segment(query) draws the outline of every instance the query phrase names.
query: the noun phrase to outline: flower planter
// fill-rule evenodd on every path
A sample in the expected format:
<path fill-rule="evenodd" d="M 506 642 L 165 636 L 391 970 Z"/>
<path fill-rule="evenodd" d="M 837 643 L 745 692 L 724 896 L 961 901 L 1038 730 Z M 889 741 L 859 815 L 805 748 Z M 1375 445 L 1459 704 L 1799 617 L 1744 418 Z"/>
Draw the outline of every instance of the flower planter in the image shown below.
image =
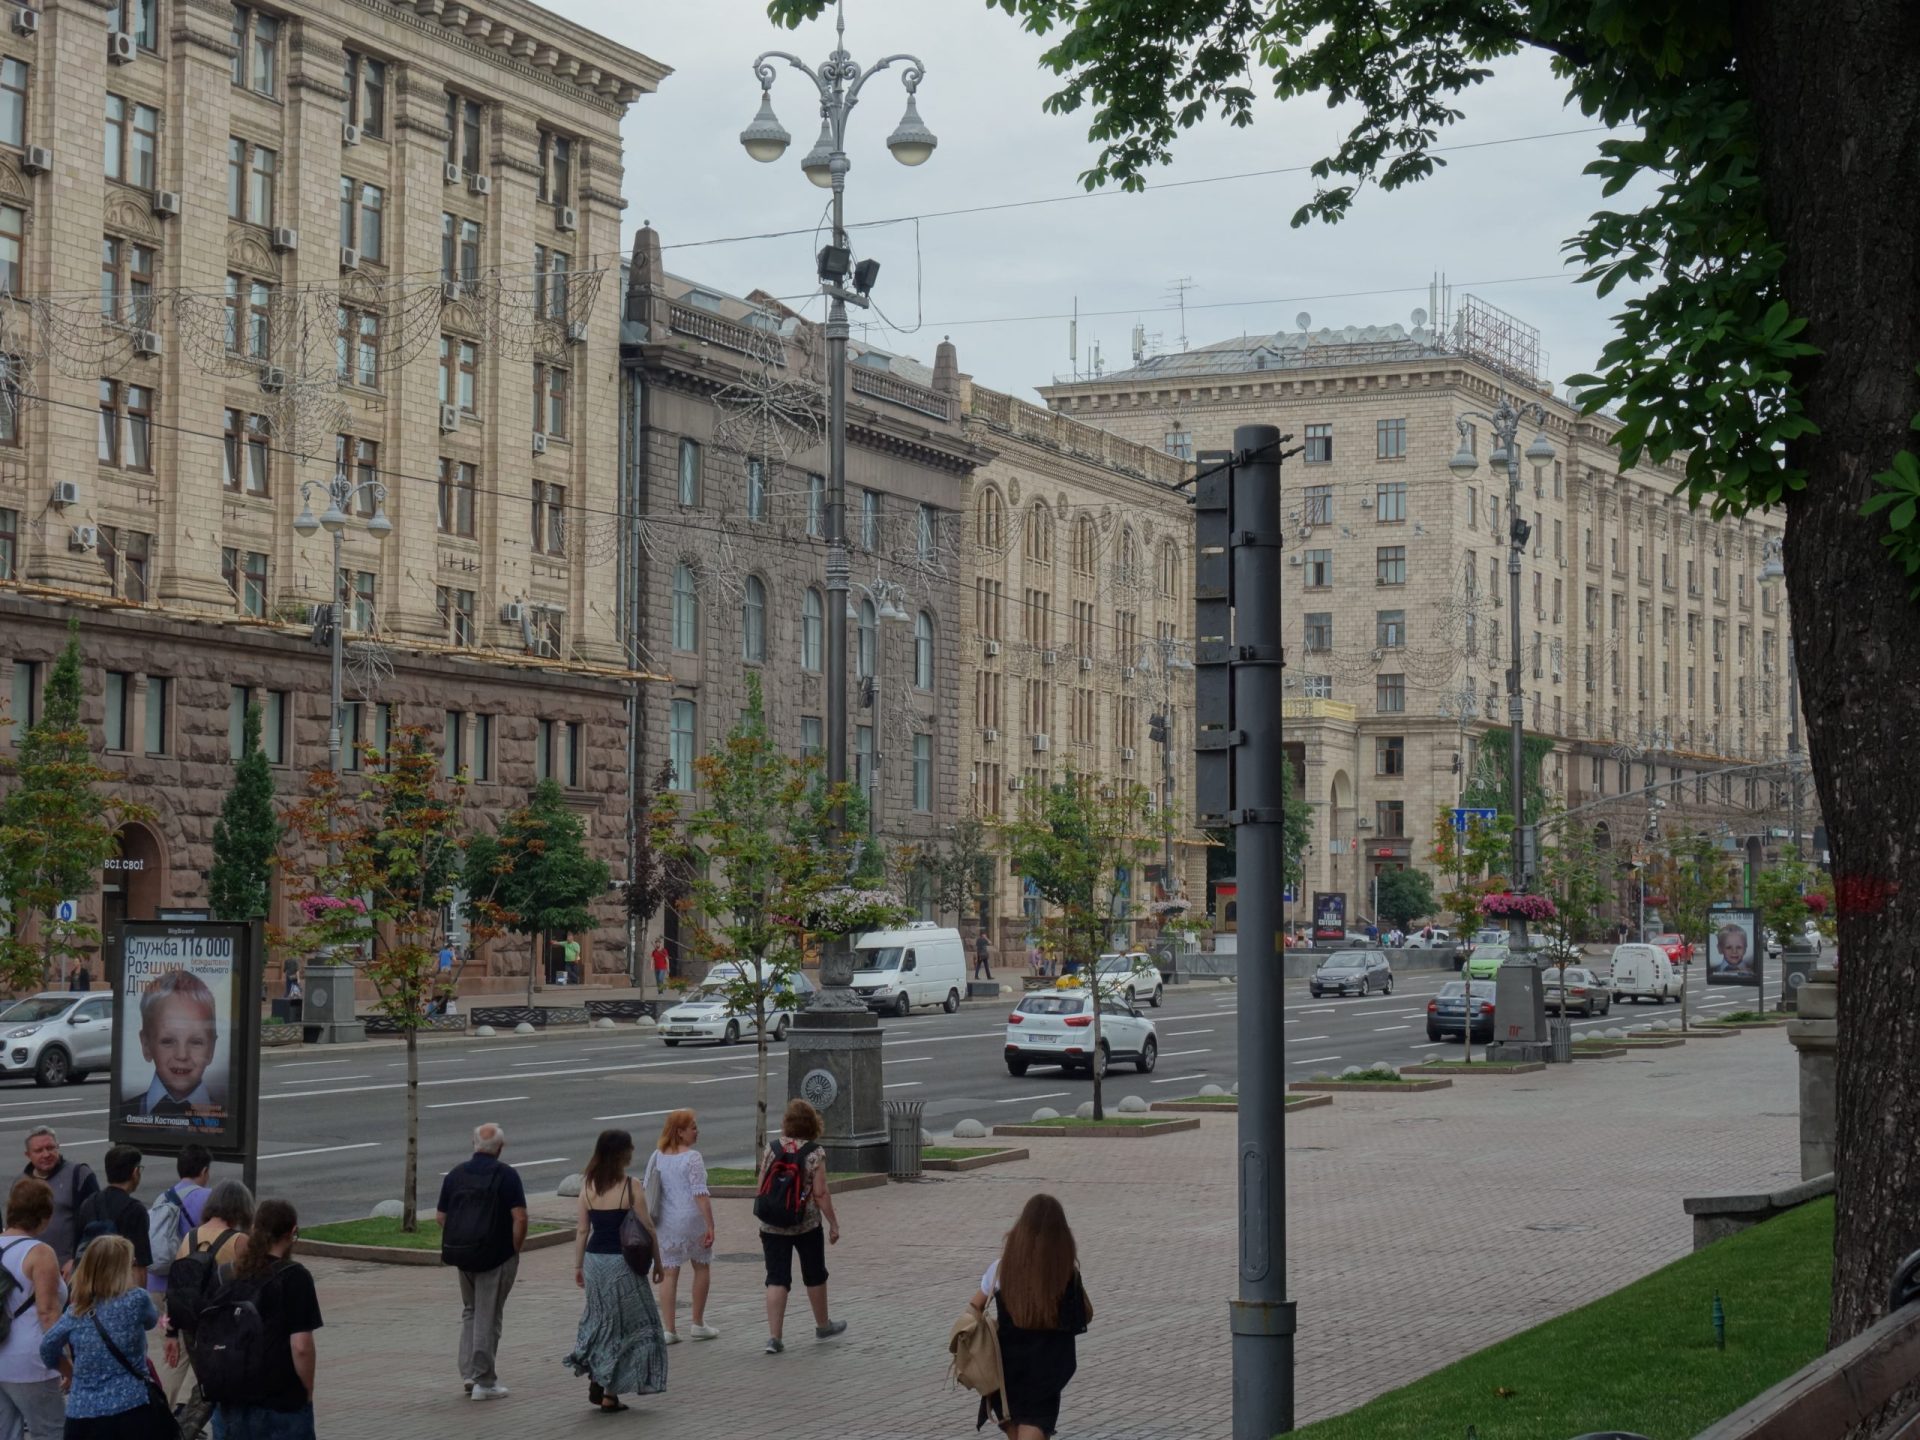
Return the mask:
<path fill-rule="evenodd" d="M 1030 1153 L 1026 1148 L 1009 1147 L 971 1156 L 939 1159 L 923 1158 L 922 1169 L 928 1171 L 957 1172 L 972 1170 L 998 1164 L 1030 1159 Z"/>
<path fill-rule="evenodd" d="M 1610 1043 L 1605 1044 L 1585 1045 L 1576 1042 L 1571 1049 L 1572 1059 L 1604 1059 L 1617 1058 L 1628 1053 L 1626 1047 Z"/>
<path fill-rule="evenodd" d="M 1344 1092 L 1373 1093 L 1412 1093 L 1449 1088 L 1453 1083 L 1451 1078 L 1423 1078 L 1397 1082 L 1368 1082 L 1329 1080 L 1321 1081 L 1310 1080 L 1291 1082 L 1288 1087 L 1291 1092 L 1309 1094 L 1332 1094 Z"/>
<path fill-rule="evenodd" d="M 262 1025 L 260 1032 L 260 1043 L 263 1048 L 280 1048 L 298 1046 L 303 1042 L 303 1027 L 295 1024 L 280 1024 L 276 1025 Z"/>
<path fill-rule="evenodd" d="M 1446 1076 L 1472 1076 L 1481 1077 L 1493 1075 L 1508 1076 L 1543 1072 L 1547 1067 L 1543 1061 L 1492 1062 L 1480 1061 L 1469 1065 L 1456 1062 L 1427 1062 L 1401 1069 L 1403 1075 Z"/>

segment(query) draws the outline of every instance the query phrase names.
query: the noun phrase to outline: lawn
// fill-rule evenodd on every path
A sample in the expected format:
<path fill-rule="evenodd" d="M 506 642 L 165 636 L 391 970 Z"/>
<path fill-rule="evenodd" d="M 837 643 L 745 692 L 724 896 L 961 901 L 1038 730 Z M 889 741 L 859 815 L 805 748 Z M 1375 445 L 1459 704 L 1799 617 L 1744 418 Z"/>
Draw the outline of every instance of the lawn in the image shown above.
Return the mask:
<path fill-rule="evenodd" d="M 1609 1429 L 1639 1433 L 1653 1440 L 1685 1440 L 1824 1353 L 1830 1295 L 1833 1206 L 1826 1198 L 1696 1252 L 1595 1302 L 1502 1341 L 1359 1408 L 1294 1432 L 1311 1440 L 1426 1440 L 1463 1435 L 1473 1426 L 1480 1440 L 1541 1440 Z M 1715 1347 L 1711 1316 L 1714 1295 L 1722 1298 L 1726 1319 L 1726 1349 Z"/>
<path fill-rule="evenodd" d="M 1183 1097 L 1174 1103 L 1187 1104 L 1236 1105 L 1238 1097 L 1231 1095 L 1223 1096 L 1195 1096 Z"/>
<path fill-rule="evenodd" d="M 759 1180 L 759 1171 L 753 1168 L 709 1167 L 707 1174 L 710 1185 L 757 1187 Z M 853 1172 L 834 1173 L 829 1172 L 829 1184 L 862 1177 Z"/>
<path fill-rule="evenodd" d="M 1169 1123 L 1169 1117 L 1163 1114 L 1154 1115 L 1110 1114 L 1100 1120 L 1073 1116 L 1064 1116 L 1047 1119 L 1013 1122 L 1022 1125 L 1068 1129 L 1095 1126 L 1119 1126 L 1123 1127 L 1161 1125 Z"/>
<path fill-rule="evenodd" d="M 1716 1018 L 1716 1022 L 1721 1023 L 1731 1022 L 1736 1023 L 1783 1022 L 1794 1017 L 1781 1013 L 1764 1013 L 1747 1010 L 1739 1010 Z"/>
<path fill-rule="evenodd" d="M 1336 1075 L 1321 1073 L 1311 1077 L 1314 1083 L 1387 1084 L 1394 1083 L 1406 1083 L 1406 1077 L 1398 1070 L 1390 1067 L 1376 1066 L 1351 1074 L 1344 1073 Z"/>
<path fill-rule="evenodd" d="M 1464 1068 L 1498 1070 L 1532 1069 L 1538 1066 L 1538 1061 L 1498 1061 L 1476 1060 L 1470 1063 L 1454 1059 L 1432 1059 L 1419 1062 L 1424 1067 L 1450 1066 Z"/>
<path fill-rule="evenodd" d="M 962 1160 L 984 1155 L 1004 1153 L 1012 1147 L 1002 1146 L 936 1146 L 923 1146 L 922 1157 L 928 1160 Z"/>
<path fill-rule="evenodd" d="M 439 1249 L 441 1242 L 440 1228 L 429 1213 L 421 1217 L 415 1232 L 403 1232 L 397 1219 L 370 1218 L 305 1227 L 301 1228 L 301 1238 L 321 1242 L 412 1249 Z M 564 1227 L 555 1223 L 534 1221 L 528 1227 L 530 1235 L 550 1232 Z"/>

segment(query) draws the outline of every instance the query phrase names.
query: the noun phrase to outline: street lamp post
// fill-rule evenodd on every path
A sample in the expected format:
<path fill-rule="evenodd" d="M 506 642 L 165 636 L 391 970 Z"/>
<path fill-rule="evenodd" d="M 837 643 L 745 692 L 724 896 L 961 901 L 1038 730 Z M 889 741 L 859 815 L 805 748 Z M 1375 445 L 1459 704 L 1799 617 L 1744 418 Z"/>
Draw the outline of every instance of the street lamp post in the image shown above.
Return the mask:
<path fill-rule="evenodd" d="M 825 329 L 828 367 L 827 610 L 827 781 L 837 787 L 847 779 L 847 695 L 846 610 L 850 581 L 846 526 L 846 353 L 849 336 L 848 303 L 865 308 L 879 268 L 875 260 L 853 261 L 845 226 L 844 189 L 850 162 L 845 149 L 847 123 L 868 80 L 899 62 L 907 98 L 904 114 L 885 144 L 898 162 L 915 167 L 929 159 L 938 142 L 917 113 L 916 94 L 926 66 L 912 54 L 892 54 L 863 69 L 844 48 L 844 14 L 836 7 L 836 48 L 817 68 L 786 51 L 764 51 L 752 65 L 763 93 L 760 108 L 739 139 L 750 157 L 767 164 L 783 156 L 792 139 L 773 113 L 770 92 L 782 61 L 815 84 L 823 124 L 817 140 L 800 165 L 810 182 L 831 190 L 831 242 L 818 253 L 818 275 L 830 308 Z M 822 945 L 819 989 L 796 1020 L 790 1059 L 789 1093 L 811 1099 L 826 1117 L 824 1140 L 830 1163 L 837 1168 L 875 1170 L 885 1167 L 886 1138 L 880 1111 L 880 1043 L 877 1022 L 851 990 L 852 954 L 844 937 Z M 844 831 L 844 814 L 835 810 L 835 831 Z"/>
<path fill-rule="evenodd" d="M 1508 485 L 1509 548 L 1508 553 L 1510 662 L 1506 677 L 1510 733 L 1510 782 L 1515 831 L 1513 866 L 1514 891 L 1524 894 L 1531 886 L 1535 862 L 1535 828 L 1527 823 L 1524 808 L 1524 771 L 1521 612 L 1521 561 L 1532 530 L 1521 515 L 1521 455 L 1516 442 L 1521 423 L 1531 417 L 1539 430 L 1525 450 L 1525 459 L 1536 467 L 1553 462 L 1556 453 L 1545 432 L 1549 412 L 1536 400 L 1517 404 L 1505 394 L 1491 413 L 1467 411 L 1456 420 L 1461 443 L 1448 467 L 1462 481 L 1476 474 L 1480 464 L 1468 439 L 1472 419 L 1487 421 L 1494 441 L 1488 464 L 1496 472 L 1504 464 Z M 1515 920 L 1515 941 L 1524 937 L 1524 920 Z"/>
<path fill-rule="evenodd" d="M 337 776 L 343 769 L 343 688 L 345 620 L 341 577 L 344 535 L 353 506 L 364 494 L 372 499 L 376 507 L 365 528 L 376 541 L 383 541 L 394 527 L 384 512 L 385 485 L 374 479 L 353 482 L 343 467 L 325 484 L 309 479 L 301 485 L 302 511 L 292 524 L 298 534 L 309 538 L 323 528 L 332 536 L 332 601 L 328 607 L 330 632 L 330 721 L 328 735 L 329 768 Z M 328 501 L 326 510 L 316 518 L 311 507 L 311 494 L 323 489 Z"/>
<path fill-rule="evenodd" d="M 1801 782 L 1802 759 L 1796 658 L 1789 630 L 1785 651 L 1785 662 L 1787 667 L 1789 724 L 1788 753 L 1791 818 L 1793 854 L 1796 862 L 1803 860 Z M 1783 540 L 1775 538 L 1765 541 L 1759 581 L 1769 585 L 1784 580 Z"/>

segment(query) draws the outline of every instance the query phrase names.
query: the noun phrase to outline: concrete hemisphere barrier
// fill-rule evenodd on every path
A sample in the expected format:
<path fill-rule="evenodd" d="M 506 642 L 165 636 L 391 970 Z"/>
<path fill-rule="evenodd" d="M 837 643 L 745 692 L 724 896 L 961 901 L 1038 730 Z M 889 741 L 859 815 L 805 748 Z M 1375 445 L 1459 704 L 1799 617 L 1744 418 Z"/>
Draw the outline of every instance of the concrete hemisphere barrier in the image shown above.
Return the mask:
<path fill-rule="evenodd" d="M 566 1176 L 559 1182 L 555 1192 L 558 1197 L 571 1198 L 577 1197 L 581 1194 L 584 1182 L 583 1173 L 574 1173 Z"/>
<path fill-rule="evenodd" d="M 531 1022 L 525 1021 L 521 1021 L 514 1028 L 515 1035 L 531 1035 L 536 1033 L 536 1028 Z"/>
<path fill-rule="evenodd" d="M 955 1140 L 987 1138 L 989 1133 L 987 1127 L 977 1119 L 968 1118 L 960 1121 L 953 1128 L 952 1135 Z"/>
<path fill-rule="evenodd" d="M 1059 1118 L 1059 1112 L 1053 1108 L 1044 1106 L 1036 1109 L 1031 1116 L 1033 1122 L 1049 1121 Z"/>
<path fill-rule="evenodd" d="M 400 1220 L 404 1214 L 403 1202 L 396 1199 L 378 1201 L 370 1210 L 370 1218 Z"/>

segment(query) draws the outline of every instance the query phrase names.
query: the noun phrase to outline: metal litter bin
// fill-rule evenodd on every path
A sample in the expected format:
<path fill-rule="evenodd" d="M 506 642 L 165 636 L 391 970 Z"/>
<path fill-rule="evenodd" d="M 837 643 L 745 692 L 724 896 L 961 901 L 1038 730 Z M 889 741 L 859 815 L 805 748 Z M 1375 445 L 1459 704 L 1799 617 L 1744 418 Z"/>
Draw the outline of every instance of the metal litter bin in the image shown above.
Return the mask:
<path fill-rule="evenodd" d="M 918 1179 L 922 1176 L 921 1127 L 924 1101 L 886 1101 L 885 1105 L 889 1142 L 889 1175 L 895 1179 Z"/>

